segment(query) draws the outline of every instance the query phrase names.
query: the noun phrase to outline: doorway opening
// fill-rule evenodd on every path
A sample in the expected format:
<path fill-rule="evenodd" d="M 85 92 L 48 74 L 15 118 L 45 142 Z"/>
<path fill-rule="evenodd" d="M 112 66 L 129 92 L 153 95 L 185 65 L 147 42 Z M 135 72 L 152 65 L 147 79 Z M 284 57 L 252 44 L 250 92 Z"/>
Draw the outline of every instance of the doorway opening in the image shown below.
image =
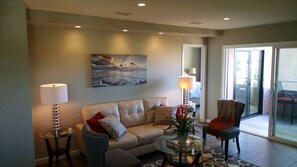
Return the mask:
<path fill-rule="evenodd" d="M 242 113 L 241 130 L 243 131 L 261 136 L 268 137 L 269 119 L 270 103 L 271 77 L 272 51 L 272 47 L 253 47 L 232 46 L 224 48 L 225 57 L 224 66 L 224 78 L 223 97 L 227 99 L 234 99 L 241 102 L 245 104 L 245 109 L 243 115 Z"/>
<path fill-rule="evenodd" d="M 240 125 L 241 131 L 264 137 L 287 144 L 297 146 L 297 137 L 296 133 L 297 127 L 297 73 L 295 72 L 297 69 L 296 65 L 297 61 L 297 41 L 293 41 L 291 42 L 281 42 L 257 44 L 235 45 L 223 46 L 224 52 L 223 60 L 221 98 L 240 100 L 246 104 L 246 110 Z M 255 52 L 258 54 L 253 54 Z"/>
<path fill-rule="evenodd" d="M 194 88 L 190 89 L 189 92 L 189 101 L 190 105 L 194 106 L 196 111 L 195 116 L 195 118 L 202 122 L 206 121 L 205 120 L 205 97 L 206 83 L 205 85 L 206 79 L 206 46 L 202 44 L 183 44 L 182 62 L 181 75 L 184 76 L 195 76 L 196 80 Z"/>

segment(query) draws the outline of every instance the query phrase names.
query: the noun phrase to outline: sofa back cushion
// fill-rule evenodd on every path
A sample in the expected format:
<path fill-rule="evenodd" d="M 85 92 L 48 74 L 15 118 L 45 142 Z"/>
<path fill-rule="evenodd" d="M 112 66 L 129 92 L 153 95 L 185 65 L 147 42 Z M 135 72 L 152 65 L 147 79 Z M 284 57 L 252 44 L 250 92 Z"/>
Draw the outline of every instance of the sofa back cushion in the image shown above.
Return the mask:
<path fill-rule="evenodd" d="M 109 103 L 96 104 L 84 106 L 82 109 L 82 114 L 83 122 L 86 123 L 86 121 L 99 112 L 100 112 L 105 116 L 109 114 L 111 114 L 119 120 L 120 120 L 120 116 L 118 108 L 118 104 L 113 102 Z"/>
<path fill-rule="evenodd" d="M 146 116 L 146 119 L 147 123 L 151 123 L 154 122 L 155 116 L 155 108 L 153 107 L 157 106 L 161 106 L 159 105 L 166 106 L 168 105 L 168 101 L 167 97 L 152 97 L 150 98 L 143 98 L 143 102 Z"/>
<path fill-rule="evenodd" d="M 140 99 L 136 99 L 132 100 L 122 101 L 118 102 L 119 109 L 121 121 L 122 123 L 126 128 L 134 126 L 141 125 L 146 123 L 145 113 L 143 103 L 144 102 Z"/>

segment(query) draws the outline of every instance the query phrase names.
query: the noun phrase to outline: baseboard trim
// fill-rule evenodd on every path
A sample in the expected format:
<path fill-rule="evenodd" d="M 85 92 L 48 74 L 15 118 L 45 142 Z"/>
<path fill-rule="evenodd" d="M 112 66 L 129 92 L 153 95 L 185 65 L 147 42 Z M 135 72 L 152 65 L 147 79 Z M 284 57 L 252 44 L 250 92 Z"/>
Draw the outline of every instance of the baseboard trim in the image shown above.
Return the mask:
<path fill-rule="evenodd" d="M 43 164 L 48 163 L 48 161 L 49 157 L 42 157 L 44 158 L 35 159 L 35 163 L 36 165 L 40 165 Z M 69 152 L 70 154 L 70 156 L 75 156 L 81 153 L 80 152 L 79 150 L 74 150 Z M 66 158 L 65 155 L 61 155 L 63 156 L 59 156 L 59 161 L 61 159 L 65 159 Z M 55 158 L 53 158 L 53 162 L 55 162 Z"/>
<path fill-rule="evenodd" d="M 206 123 L 208 123 L 212 120 L 206 119 L 200 119 L 199 122 Z"/>

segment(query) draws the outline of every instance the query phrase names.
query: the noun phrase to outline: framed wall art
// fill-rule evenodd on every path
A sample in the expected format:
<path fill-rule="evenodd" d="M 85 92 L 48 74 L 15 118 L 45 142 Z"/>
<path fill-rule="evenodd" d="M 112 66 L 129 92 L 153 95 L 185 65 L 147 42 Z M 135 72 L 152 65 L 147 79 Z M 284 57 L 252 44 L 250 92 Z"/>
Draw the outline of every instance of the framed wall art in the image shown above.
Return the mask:
<path fill-rule="evenodd" d="M 92 76 L 92 87 L 106 87 L 110 86 L 131 85 L 136 85 L 143 84 L 147 83 L 147 70 L 146 66 L 147 62 L 147 56 L 139 54 L 91 54 Z"/>

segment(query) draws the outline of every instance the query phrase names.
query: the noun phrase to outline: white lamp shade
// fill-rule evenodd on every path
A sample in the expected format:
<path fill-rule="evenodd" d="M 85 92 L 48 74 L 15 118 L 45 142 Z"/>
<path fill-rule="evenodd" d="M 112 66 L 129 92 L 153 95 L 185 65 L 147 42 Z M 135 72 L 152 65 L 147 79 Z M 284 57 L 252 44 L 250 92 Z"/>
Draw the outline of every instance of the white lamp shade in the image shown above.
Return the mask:
<path fill-rule="evenodd" d="M 195 77 L 193 76 L 179 76 L 178 79 L 178 87 L 182 89 L 190 89 L 194 87 L 195 83 Z"/>
<path fill-rule="evenodd" d="M 41 103 L 44 104 L 60 104 L 68 101 L 67 86 L 67 84 L 59 83 L 51 83 L 53 84 L 49 84 L 41 85 L 40 88 Z"/>
<path fill-rule="evenodd" d="M 196 68 L 191 68 L 190 67 L 189 72 L 191 75 L 196 74 Z"/>

